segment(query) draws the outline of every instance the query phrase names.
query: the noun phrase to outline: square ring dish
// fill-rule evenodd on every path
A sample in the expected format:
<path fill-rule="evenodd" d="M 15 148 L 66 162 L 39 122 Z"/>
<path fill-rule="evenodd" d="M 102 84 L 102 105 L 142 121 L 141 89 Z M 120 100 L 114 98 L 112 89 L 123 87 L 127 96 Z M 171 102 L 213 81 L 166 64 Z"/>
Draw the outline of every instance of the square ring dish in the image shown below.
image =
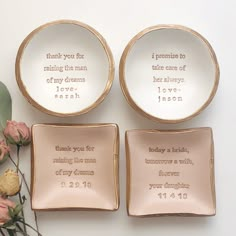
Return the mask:
<path fill-rule="evenodd" d="M 16 60 L 16 77 L 19 88 L 26 99 L 34 106 L 43 112 L 53 115 L 62 117 L 79 115 L 87 112 L 99 105 L 104 99 L 110 91 L 114 77 L 114 61 L 111 51 L 104 38 L 93 28 L 81 22 L 70 20 L 58 20 L 60 21 L 51 22 L 41 26 L 36 29 L 26 37 L 19 48 Z"/>
<path fill-rule="evenodd" d="M 195 116 L 208 106 L 215 94 L 219 83 L 219 68 L 216 56 L 210 44 L 205 38 L 195 31 L 186 27 L 177 25 L 158 25 L 146 29 L 139 33 L 129 42 L 122 55 L 120 62 L 120 82 L 122 90 L 129 104 L 137 111 L 148 118 L 157 121 L 165 123 L 175 123 L 185 121 Z"/>
<path fill-rule="evenodd" d="M 69 210 L 101 210 L 114 211 L 119 208 L 119 130 L 117 125 L 113 124 L 64 125 L 59 124 L 37 124 L 32 126 L 32 150 L 31 199 L 32 209 L 38 211 Z"/>
<path fill-rule="evenodd" d="M 214 154 L 213 137 L 211 128 L 198 128 L 191 129 L 172 131 L 144 130 L 131 130 L 126 132 L 126 148 L 127 170 L 127 210 L 129 216 L 143 217 L 146 216 L 214 216 L 216 213 L 216 203 L 214 173 Z"/>

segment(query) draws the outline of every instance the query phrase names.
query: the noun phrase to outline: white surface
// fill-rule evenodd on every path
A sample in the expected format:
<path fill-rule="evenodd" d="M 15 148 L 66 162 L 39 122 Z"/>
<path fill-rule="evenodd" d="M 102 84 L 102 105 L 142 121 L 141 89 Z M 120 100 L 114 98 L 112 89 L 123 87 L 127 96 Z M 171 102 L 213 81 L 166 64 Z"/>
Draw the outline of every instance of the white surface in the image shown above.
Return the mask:
<path fill-rule="evenodd" d="M 214 87 L 216 75 L 216 68 L 210 50 L 206 44 L 202 39 L 187 31 L 167 28 L 152 31 L 144 35 L 133 44 L 126 58 L 125 68 L 124 66 L 125 82 L 129 93 L 133 100 L 142 110 L 151 115 L 160 119 L 174 120 L 183 119 L 192 115 L 198 111 L 208 100 Z M 169 78 L 181 78 L 181 82 L 164 82 Z M 175 55 L 175 58 L 157 58 L 157 55 L 171 55 Z M 154 82 L 154 78 L 159 80 L 162 82 Z M 153 65 L 155 69 L 153 71 Z M 175 68 L 174 70 L 169 68 Z"/>
<path fill-rule="evenodd" d="M 62 122 L 71 123 L 100 122 L 114 122 L 119 124 L 121 137 L 120 173 L 121 189 L 121 203 L 120 210 L 114 213 L 94 212 L 43 212 L 38 214 L 41 232 L 45 236 L 55 235 L 59 236 L 72 235 L 121 236 L 161 235 L 176 236 L 193 236 L 206 235 L 211 236 L 234 235 L 235 227 L 236 194 L 235 149 L 235 128 L 236 113 L 235 76 L 234 72 L 235 64 L 234 52 L 236 51 L 236 34 L 233 25 L 236 19 L 235 11 L 236 3 L 232 0 L 225 1 L 213 0 L 206 1 L 202 0 L 197 1 L 181 0 L 177 1 L 163 0 L 137 1 L 131 0 L 110 1 L 106 0 L 92 1 L 71 0 L 71 1 L 46 0 L 36 1 L 27 0 L 21 1 L 10 0 L 6 1 L 0 0 L 1 13 L 0 17 L 1 39 L 0 51 L 1 55 L 0 60 L 0 79 L 7 84 L 13 97 L 13 118 L 18 121 L 22 120 L 30 124 L 42 122 Z M 221 70 L 221 78 L 217 94 L 210 106 L 198 116 L 187 122 L 177 125 L 163 125 L 150 121 L 136 113 L 127 103 L 120 89 L 118 79 L 118 65 L 121 54 L 128 41 L 137 33 L 143 29 L 152 25 L 167 23 L 182 24 L 194 29 L 206 37 L 212 45 L 217 55 Z M 203 126 L 211 126 L 214 132 L 215 150 L 217 205 L 217 216 L 212 218 L 183 218 L 175 217 L 140 219 L 131 218 L 127 217 L 125 206 L 125 168 L 124 133 L 125 129 L 142 128 L 165 128 L 169 129 L 193 127 L 200 127 Z M 113 52 L 116 63 L 116 77 L 111 92 L 103 103 L 96 109 L 85 115 L 73 118 L 56 118 L 42 113 L 31 106 L 20 93 L 15 80 L 14 70 L 15 58 L 19 45 L 28 33 L 38 26 L 49 21 L 63 18 L 75 19 L 86 23 L 94 27 L 105 37 Z M 23 169 L 29 174 L 30 164 L 29 151 L 22 153 Z M 28 221 L 34 222 L 31 218 L 28 213 Z"/>
<path fill-rule="evenodd" d="M 102 44 L 97 37 L 90 31 L 79 25 L 64 23 L 49 26 L 36 33 L 26 46 L 21 58 L 20 68 L 22 81 L 28 93 L 35 101 L 48 110 L 59 113 L 74 113 L 82 111 L 95 103 L 103 93 L 109 78 L 109 60 Z M 68 78 L 85 80 L 82 82 L 67 82 Z M 75 69 L 83 67 L 82 71 Z M 57 59 L 51 59 L 56 55 Z M 49 70 L 47 68 L 53 68 L 53 71 Z"/>

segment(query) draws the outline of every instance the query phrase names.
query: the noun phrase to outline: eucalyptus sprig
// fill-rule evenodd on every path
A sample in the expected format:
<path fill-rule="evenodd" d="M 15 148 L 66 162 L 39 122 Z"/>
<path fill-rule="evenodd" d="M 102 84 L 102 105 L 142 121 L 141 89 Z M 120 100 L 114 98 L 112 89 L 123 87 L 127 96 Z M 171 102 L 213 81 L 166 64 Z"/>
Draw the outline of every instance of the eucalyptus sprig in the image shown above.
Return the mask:
<path fill-rule="evenodd" d="M 12 118 L 12 101 L 11 96 L 6 86 L 0 81 L 0 131 L 3 131 L 6 126 L 6 124 L 7 120 L 11 120 Z"/>

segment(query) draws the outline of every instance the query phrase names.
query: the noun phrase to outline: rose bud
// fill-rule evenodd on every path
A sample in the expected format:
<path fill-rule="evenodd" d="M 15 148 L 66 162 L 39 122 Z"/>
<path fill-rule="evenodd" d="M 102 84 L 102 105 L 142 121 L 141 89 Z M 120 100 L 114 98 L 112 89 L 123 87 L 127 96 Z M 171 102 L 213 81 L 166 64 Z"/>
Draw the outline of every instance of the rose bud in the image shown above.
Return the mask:
<path fill-rule="evenodd" d="M 9 155 L 10 149 L 6 144 L 4 140 L 3 140 L 1 141 L 0 142 L 0 164 L 4 162 L 7 158 Z"/>
<path fill-rule="evenodd" d="M 8 210 L 9 206 L 11 208 L 15 208 L 15 203 L 8 199 L 5 199 L 0 196 L 0 226 L 4 225 L 6 223 L 11 219 L 9 215 L 9 208 Z"/>
<path fill-rule="evenodd" d="M 8 121 L 7 120 L 7 125 L 5 129 L 4 130 L 4 134 L 9 143 L 21 146 L 23 145 L 24 146 L 28 145 L 31 141 L 30 129 L 29 128 L 24 122 Z"/>
<path fill-rule="evenodd" d="M 1 176 L 0 177 L 0 194 L 6 196 L 12 196 L 17 194 L 20 190 L 20 182 L 18 174 L 14 171 L 12 170 L 8 170 Z"/>

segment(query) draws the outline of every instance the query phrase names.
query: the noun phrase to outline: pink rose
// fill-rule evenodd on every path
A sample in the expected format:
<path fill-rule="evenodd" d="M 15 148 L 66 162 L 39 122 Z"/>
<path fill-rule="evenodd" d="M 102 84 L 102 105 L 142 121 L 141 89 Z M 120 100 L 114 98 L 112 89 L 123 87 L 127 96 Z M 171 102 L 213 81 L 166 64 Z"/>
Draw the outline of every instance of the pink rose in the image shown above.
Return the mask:
<path fill-rule="evenodd" d="M 10 151 L 10 149 L 6 144 L 4 140 L 3 140 L 1 141 L 0 142 L 0 162 L 4 161 L 7 157 Z"/>
<path fill-rule="evenodd" d="M 7 139 L 10 142 L 8 143 L 15 144 L 21 146 L 23 145 L 24 146 L 28 145 L 31 141 L 30 129 L 29 128 L 25 123 L 21 122 L 11 121 L 7 121 L 7 125 L 4 131 L 4 134 Z"/>
<path fill-rule="evenodd" d="M 5 198 L 0 197 L 0 226 L 1 226 L 8 222 L 10 219 L 8 207 L 13 208 L 15 208 L 15 203 L 8 199 L 3 199 Z"/>

